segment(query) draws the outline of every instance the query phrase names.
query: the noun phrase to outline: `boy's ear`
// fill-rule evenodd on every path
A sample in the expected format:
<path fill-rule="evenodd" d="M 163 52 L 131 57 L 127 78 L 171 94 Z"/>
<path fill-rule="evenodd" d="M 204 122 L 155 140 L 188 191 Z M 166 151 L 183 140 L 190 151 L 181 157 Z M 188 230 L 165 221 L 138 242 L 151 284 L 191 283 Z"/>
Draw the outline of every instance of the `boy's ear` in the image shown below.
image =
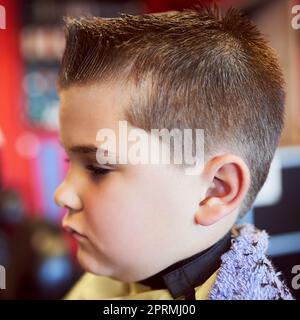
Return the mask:
<path fill-rule="evenodd" d="M 195 216 L 195 222 L 201 225 L 207 226 L 215 223 L 232 212 L 240 206 L 249 188 L 250 182 L 250 174 L 248 166 L 245 163 L 240 157 L 230 154 L 217 156 L 209 160 L 204 167 L 202 176 L 207 183 L 208 187 L 207 186 L 205 197 L 200 201 L 198 209 Z"/>

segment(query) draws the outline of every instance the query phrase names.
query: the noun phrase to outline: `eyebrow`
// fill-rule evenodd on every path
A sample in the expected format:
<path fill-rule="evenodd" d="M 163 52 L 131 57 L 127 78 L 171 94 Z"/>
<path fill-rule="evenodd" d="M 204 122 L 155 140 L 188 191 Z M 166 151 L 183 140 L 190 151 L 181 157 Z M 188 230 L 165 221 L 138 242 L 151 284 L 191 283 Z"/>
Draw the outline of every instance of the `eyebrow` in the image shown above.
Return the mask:
<path fill-rule="evenodd" d="M 93 153 L 97 153 L 98 148 L 92 145 L 80 145 L 76 146 L 73 146 L 68 149 L 73 153 L 88 154 Z"/>
<path fill-rule="evenodd" d="M 98 150 L 102 150 L 107 156 L 107 153 L 112 154 L 114 154 L 115 153 L 109 152 L 109 150 L 98 147 L 98 148 L 93 145 L 77 145 L 66 148 L 62 142 L 60 141 L 59 141 L 62 147 L 63 147 L 73 153 L 78 154 L 96 154 Z"/>

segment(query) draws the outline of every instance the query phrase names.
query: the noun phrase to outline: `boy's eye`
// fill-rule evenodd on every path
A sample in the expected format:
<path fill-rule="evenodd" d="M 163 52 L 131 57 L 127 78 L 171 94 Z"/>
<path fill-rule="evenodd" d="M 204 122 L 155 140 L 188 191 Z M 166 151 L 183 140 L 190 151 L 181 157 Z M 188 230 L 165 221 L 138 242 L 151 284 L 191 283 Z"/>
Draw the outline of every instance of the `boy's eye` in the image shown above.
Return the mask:
<path fill-rule="evenodd" d="M 94 177 L 95 176 L 100 176 L 105 175 L 109 173 L 110 173 L 111 170 L 110 169 L 97 167 L 93 165 L 86 165 L 86 169 L 92 173 Z"/>
<path fill-rule="evenodd" d="M 102 168 L 94 165 L 92 164 L 88 164 L 84 166 L 92 175 L 95 179 L 96 178 L 100 176 L 103 176 L 109 173 L 110 173 L 111 169 L 106 168 Z M 71 159 L 67 157 L 65 157 L 64 161 L 69 164 L 70 162 L 71 164 Z"/>

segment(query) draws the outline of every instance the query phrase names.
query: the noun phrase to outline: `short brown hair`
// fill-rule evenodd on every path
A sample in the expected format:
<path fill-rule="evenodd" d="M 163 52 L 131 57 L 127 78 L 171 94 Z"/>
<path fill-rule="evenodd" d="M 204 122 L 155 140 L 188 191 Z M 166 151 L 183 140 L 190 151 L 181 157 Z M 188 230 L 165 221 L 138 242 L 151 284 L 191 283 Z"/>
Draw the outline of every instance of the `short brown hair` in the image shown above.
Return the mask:
<path fill-rule="evenodd" d="M 124 79 L 135 86 L 135 99 L 126 109 L 127 120 L 133 125 L 147 130 L 163 128 L 198 128 L 205 129 L 205 158 L 221 150 L 234 152 L 243 158 L 250 170 L 251 178 L 250 188 L 240 211 L 241 216 L 250 208 L 258 192 L 264 183 L 283 127 L 285 93 L 283 76 L 275 53 L 266 40 L 253 23 L 237 10 L 232 8 L 222 14 L 218 8 L 200 8 L 174 12 L 168 15 L 133 15 L 123 14 L 116 18 L 95 18 L 67 19 L 66 28 L 66 47 L 62 61 L 59 80 L 59 88 L 63 89 L 73 85 L 84 85 L 102 81 L 114 81 Z"/>

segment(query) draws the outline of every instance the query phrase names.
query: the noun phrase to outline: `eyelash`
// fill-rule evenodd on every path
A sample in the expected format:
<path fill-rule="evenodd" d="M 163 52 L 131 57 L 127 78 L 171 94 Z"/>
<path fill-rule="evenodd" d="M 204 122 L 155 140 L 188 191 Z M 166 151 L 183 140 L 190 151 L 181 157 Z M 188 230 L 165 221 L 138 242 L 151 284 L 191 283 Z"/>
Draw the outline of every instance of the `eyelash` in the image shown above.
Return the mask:
<path fill-rule="evenodd" d="M 103 176 L 108 174 L 112 170 L 108 169 L 97 167 L 93 165 L 87 165 L 86 168 L 88 170 L 95 176 Z"/>
<path fill-rule="evenodd" d="M 86 169 L 91 172 L 94 177 L 103 176 L 109 173 L 110 173 L 111 170 L 109 169 L 97 167 L 93 165 L 90 164 L 85 166 Z M 69 158 L 65 158 L 65 162 L 70 163 L 70 159 Z"/>

